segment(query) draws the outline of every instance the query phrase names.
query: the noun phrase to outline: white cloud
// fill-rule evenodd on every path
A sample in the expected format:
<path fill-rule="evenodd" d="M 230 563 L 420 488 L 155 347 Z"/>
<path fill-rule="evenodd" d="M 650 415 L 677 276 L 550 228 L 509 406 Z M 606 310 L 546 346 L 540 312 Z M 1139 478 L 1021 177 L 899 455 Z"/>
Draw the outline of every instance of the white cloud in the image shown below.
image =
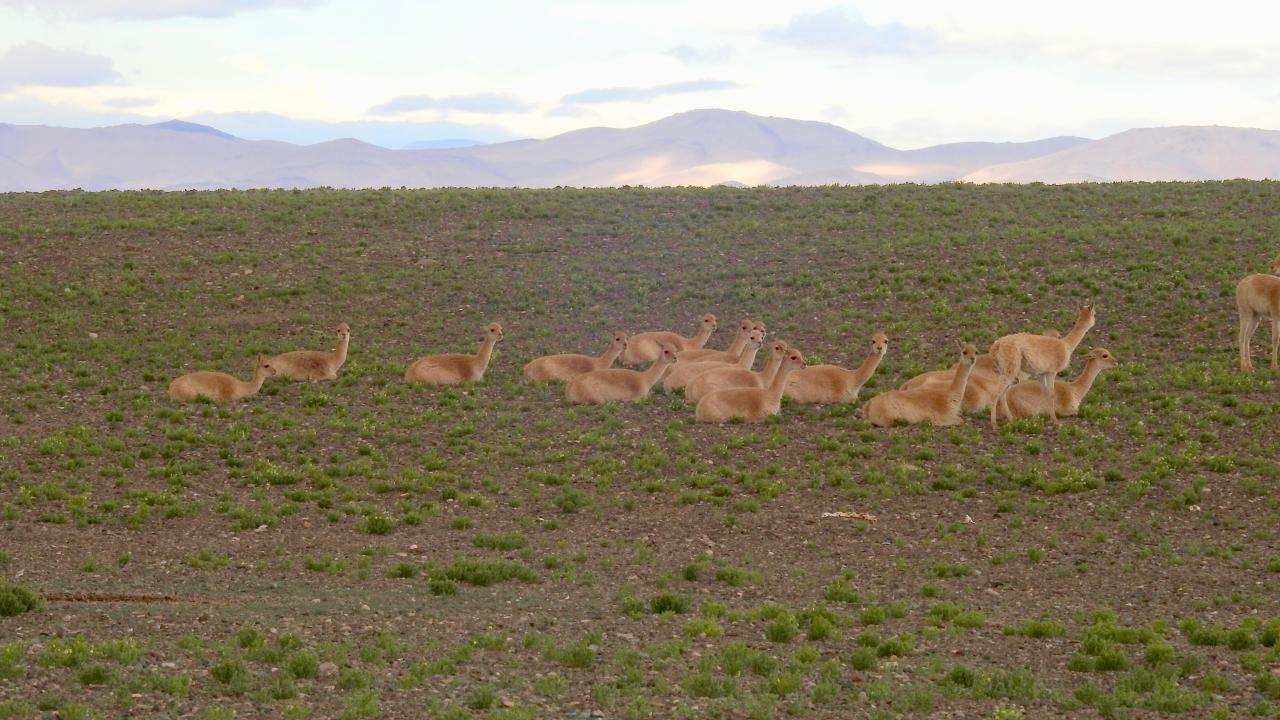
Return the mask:
<path fill-rule="evenodd" d="M 28 43 L 8 48 L 0 57 L 0 91 L 29 86 L 62 87 L 87 87 L 112 83 L 121 80 L 110 58 L 74 50 L 58 49 L 38 43 Z"/>
<path fill-rule="evenodd" d="M 0 6 L 83 19 L 128 20 L 152 20 L 181 17 L 221 18 L 249 11 L 279 8 L 299 8 L 319 5 L 326 0 L 0 0 Z"/>
<path fill-rule="evenodd" d="M 703 92 L 737 88 L 738 84 L 732 81 L 716 80 L 698 80 L 643 87 L 621 87 L 595 88 L 573 93 L 562 98 L 562 103 L 568 105 L 580 105 L 622 102 L 642 102 L 666 95 Z"/>
<path fill-rule="evenodd" d="M 855 55 L 880 54 L 915 55 L 935 52 L 939 46 L 939 38 L 932 30 L 911 28 L 898 21 L 877 25 L 871 24 L 856 13 L 837 7 L 817 12 L 795 15 L 785 28 L 764 33 L 767 39 L 798 47 L 845 53 Z"/>
<path fill-rule="evenodd" d="M 701 49 L 690 45 L 678 45 L 666 51 L 666 54 L 682 62 L 690 64 L 704 64 L 725 62 L 729 59 L 732 53 L 731 49 L 725 45 L 719 45 L 705 49 Z"/>

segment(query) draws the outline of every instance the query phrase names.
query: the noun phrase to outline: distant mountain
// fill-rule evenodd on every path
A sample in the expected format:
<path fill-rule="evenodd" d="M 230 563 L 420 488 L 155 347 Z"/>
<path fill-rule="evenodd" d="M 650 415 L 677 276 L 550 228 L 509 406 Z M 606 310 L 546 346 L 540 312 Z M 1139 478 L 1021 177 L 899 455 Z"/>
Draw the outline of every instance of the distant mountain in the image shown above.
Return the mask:
<path fill-rule="evenodd" d="M 174 119 L 169 121 L 151 124 L 149 127 L 179 132 L 189 132 L 206 134 L 229 140 L 239 140 L 239 138 L 210 126 L 178 120 Z"/>
<path fill-rule="evenodd" d="M 957 180 L 1022 182 L 1032 180 L 1191 179 L 1280 176 L 1280 132 L 1228 128 L 1171 128 L 1130 131 L 1098 142 L 1067 136 L 1022 143 L 961 142 L 903 152 L 830 124 L 716 110 L 686 112 L 633 128 L 588 128 L 548 138 L 461 147 L 392 150 L 350 139 L 299 145 L 280 142 L 243 140 L 210 126 L 178 121 L 147 125 L 124 125 L 88 130 L 0 124 L 0 191 L 63 189 L 176 189 L 237 188 L 511 186 L 729 185 L 858 184 Z"/>
<path fill-rule="evenodd" d="M 406 150 L 421 150 L 444 149 L 467 147 L 484 144 L 482 141 L 472 139 L 460 138 L 443 138 L 445 139 L 417 141 L 406 144 L 400 148 Z"/>
<path fill-rule="evenodd" d="M 1023 161 L 998 164 L 966 174 L 963 179 L 971 182 L 1050 183 L 1136 181 L 1192 181 L 1238 179 L 1280 179 L 1280 131 L 1214 126 L 1178 126 L 1174 127 L 1133 129 L 1103 139 Z"/>

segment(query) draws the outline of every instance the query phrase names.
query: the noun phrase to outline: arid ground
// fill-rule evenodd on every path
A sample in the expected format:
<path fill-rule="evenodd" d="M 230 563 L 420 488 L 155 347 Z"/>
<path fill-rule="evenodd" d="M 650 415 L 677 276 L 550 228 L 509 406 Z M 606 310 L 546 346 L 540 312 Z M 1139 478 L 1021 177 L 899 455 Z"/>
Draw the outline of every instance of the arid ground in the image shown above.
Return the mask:
<path fill-rule="evenodd" d="M 1268 327 L 1254 339 L 1256 373 L 1236 371 L 1234 284 L 1280 254 L 1280 183 L 1228 183 L 1067 186 L 921 186 L 797 189 L 125 193 L 0 195 L 0 609 L 0 705 L 0 718 L 774 718 L 1277 718 L 1280 709 L 1280 371 L 1267 369 Z M 956 428 L 870 428 L 854 405 L 796 406 L 765 424 L 700 425 L 679 393 L 614 406 L 567 406 L 560 386 L 522 383 L 522 363 L 545 352 L 603 352 L 611 332 L 669 328 L 689 334 L 703 312 L 722 320 L 711 346 L 724 347 L 738 318 L 758 318 L 815 362 L 857 365 L 873 332 L 887 332 L 891 349 L 861 399 L 955 361 L 955 338 L 986 346 L 1009 331 L 1067 330 L 1080 303 L 1094 302 L 1099 318 L 1064 378 L 1075 377 L 1088 347 L 1107 347 L 1121 363 L 1102 374 L 1079 415 L 1054 432 L 1042 419 L 1012 421 L 994 433 L 979 416 Z M 334 326 L 352 325 L 351 354 L 336 383 L 311 384 L 275 379 L 239 406 L 177 405 L 165 396 L 171 378 L 198 368 L 249 376 L 255 354 L 334 346 Z M 401 378 L 407 362 L 431 352 L 470 351 L 490 320 L 507 330 L 484 383 L 450 389 L 408 387 Z M 825 511 L 871 513 L 875 522 L 823 516 Z"/>

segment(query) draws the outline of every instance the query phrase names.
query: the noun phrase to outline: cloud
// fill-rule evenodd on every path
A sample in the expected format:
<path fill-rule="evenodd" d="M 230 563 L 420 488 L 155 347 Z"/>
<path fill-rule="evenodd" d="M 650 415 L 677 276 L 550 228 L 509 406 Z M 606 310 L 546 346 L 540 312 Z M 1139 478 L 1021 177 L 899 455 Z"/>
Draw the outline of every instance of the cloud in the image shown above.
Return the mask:
<path fill-rule="evenodd" d="M 494 94 L 477 94 L 462 96 L 452 96 L 435 98 L 423 95 L 414 95 L 400 96 L 369 109 L 368 113 L 374 115 L 391 115 L 422 110 L 431 110 L 456 111 L 485 114 L 522 113 L 532 109 L 532 105 L 517 98 Z"/>
<path fill-rule="evenodd" d="M 155 105 L 155 100 L 147 98 L 138 98 L 122 97 L 105 100 L 103 104 L 109 107 L 123 109 L 128 109 L 146 107 Z"/>
<path fill-rule="evenodd" d="M 563 105 L 583 105 L 622 102 L 643 102 L 660 96 L 730 89 L 741 87 L 736 82 L 720 80 L 697 80 L 646 87 L 619 87 L 590 89 L 564 96 L 561 101 Z"/>
<path fill-rule="evenodd" d="M 110 58 L 78 51 L 57 49 L 38 43 L 28 43 L 11 47 L 0 55 L 0 92 L 23 86 L 86 87 L 116 82 L 121 79 Z"/>
<path fill-rule="evenodd" d="M 872 25 L 855 12 L 850 13 L 841 8 L 832 8 L 824 11 L 796 15 L 784 29 L 765 32 L 766 39 L 801 48 L 840 52 L 853 55 L 886 54 L 909 55 L 928 54 L 939 50 L 940 40 L 933 31 L 925 29 L 913 29 L 899 22 L 892 22 L 882 25 Z"/>
<path fill-rule="evenodd" d="M 243 12 L 280 8 L 305 8 L 321 4 L 326 0 L 0 0 L 0 6 L 83 19 L 126 20 L 153 20 L 183 17 L 216 18 L 228 17 Z"/>
<path fill-rule="evenodd" d="M 666 51 L 666 54 L 682 62 L 690 64 L 700 64 L 722 62 L 728 60 L 731 53 L 728 46 L 718 46 L 706 50 L 702 50 L 689 45 L 679 45 Z"/>

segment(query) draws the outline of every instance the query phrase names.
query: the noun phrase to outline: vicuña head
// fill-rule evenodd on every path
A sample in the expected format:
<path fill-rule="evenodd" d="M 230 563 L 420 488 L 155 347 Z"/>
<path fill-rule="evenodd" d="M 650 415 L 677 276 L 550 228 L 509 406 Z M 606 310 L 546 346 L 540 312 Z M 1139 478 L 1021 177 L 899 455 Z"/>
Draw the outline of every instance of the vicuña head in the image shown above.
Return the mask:
<path fill-rule="evenodd" d="M 1114 355 L 1104 348 L 1093 348 L 1083 357 L 1088 362 L 1090 361 L 1098 363 L 1101 367 L 1108 368 L 1116 367 L 1118 362 Z"/>
<path fill-rule="evenodd" d="M 486 327 L 484 336 L 482 337 L 482 341 L 487 340 L 491 340 L 494 342 L 502 341 L 503 337 L 503 328 L 501 324 L 496 322 L 492 322 Z"/>
<path fill-rule="evenodd" d="M 1270 270 L 1271 274 L 1276 275 L 1280 275 L 1280 255 L 1278 255 L 1271 264 Z"/>
<path fill-rule="evenodd" d="M 887 354 L 889 343 L 889 339 L 887 335 L 881 332 L 876 332 L 871 339 L 871 353 L 882 358 Z"/>
<path fill-rule="evenodd" d="M 343 322 L 338 325 L 336 329 L 339 341 L 349 340 L 351 331 L 350 326 L 345 322 Z"/>

